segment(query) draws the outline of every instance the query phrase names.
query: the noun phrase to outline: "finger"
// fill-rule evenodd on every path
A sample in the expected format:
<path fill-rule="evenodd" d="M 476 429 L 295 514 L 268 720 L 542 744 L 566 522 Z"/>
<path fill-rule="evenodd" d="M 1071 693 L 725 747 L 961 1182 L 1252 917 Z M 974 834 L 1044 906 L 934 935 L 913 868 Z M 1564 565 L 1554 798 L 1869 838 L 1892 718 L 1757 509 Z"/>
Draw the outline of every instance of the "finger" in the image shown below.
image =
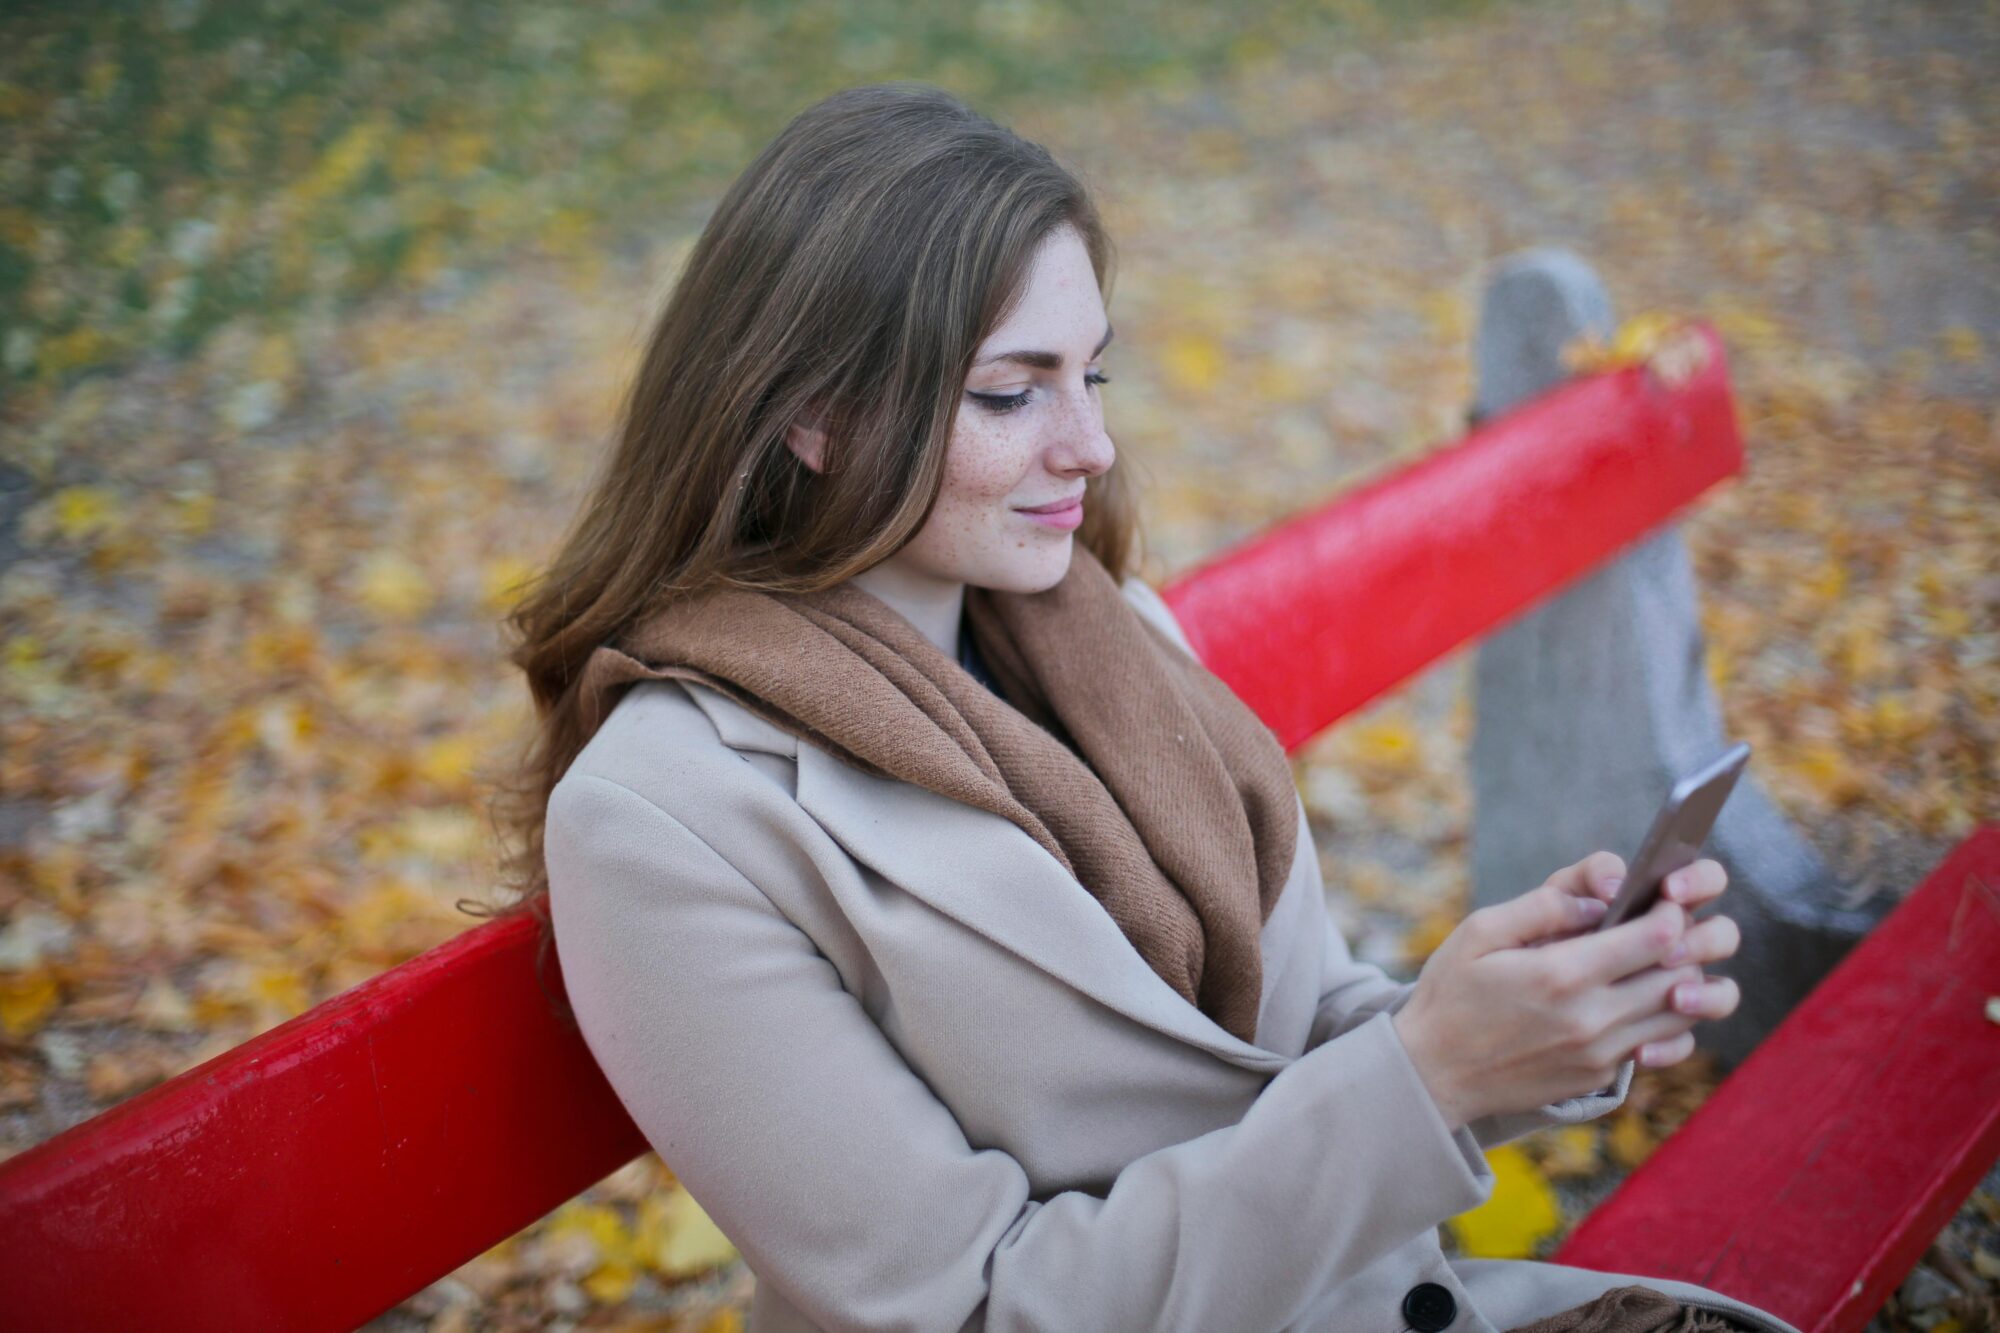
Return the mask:
<path fill-rule="evenodd" d="M 1582 987 L 1606 985 L 1661 963 L 1687 926 L 1685 913 L 1677 904 L 1661 899 L 1647 912 L 1630 921 L 1580 937 L 1553 942 L 1542 951 L 1549 964 L 1572 984 Z"/>
<path fill-rule="evenodd" d="M 1626 871 L 1626 865 L 1621 857 L 1607 850 L 1599 850 L 1572 865 L 1556 872 L 1547 882 L 1572 895 L 1590 897 L 1608 902 L 1614 897 Z"/>
<path fill-rule="evenodd" d="M 1724 1018 L 1736 1010 L 1740 999 L 1740 991 L 1735 981 L 1727 977 L 1715 977 L 1696 982 L 1681 982 L 1674 985 L 1668 994 L 1673 1012 L 1701 1019 L 1713 1020 Z"/>
<path fill-rule="evenodd" d="M 1476 910 L 1465 919 L 1481 953 L 1526 946 L 1562 932 L 1568 932 L 1601 919 L 1607 909 L 1603 903 L 1574 896 L 1550 881 L 1509 901 Z"/>
<path fill-rule="evenodd" d="M 1643 1044 L 1632 1056 L 1637 1063 L 1649 1068 L 1660 1068 L 1680 1062 L 1693 1053 L 1696 1043 L 1691 1031 L 1661 1042 Z"/>
<path fill-rule="evenodd" d="M 1649 1045 L 1663 1045 L 1690 1034 L 1698 1020 L 1690 1016 L 1668 1012 L 1655 1014 L 1633 1023 L 1620 1026 L 1605 1034 L 1603 1041 L 1605 1047 L 1620 1053 L 1618 1059 L 1636 1058 L 1640 1050 Z M 1693 1039 L 1689 1036 L 1690 1047 Z"/>
<path fill-rule="evenodd" d="M 1693 923 L 1685 931 L 1679 944 L 1666 955 L 1662 962 L 1670 966 L 1686 963 L 1705 964 L 1721 961 L 1734 955 L 1741 943 L 1741 931 L 1732 918 L 1718 914 Z"/>
<path fill-rule="evenodd" d="M 1709 858 L 1702 858 L 1670 874 L 1663 883 L 1663 893 L 1669 900 L 1677 902 L 1690 911 L 1720 896 L 1728 884 L 1727 872 L 1719 862 Z"/>
<path fill-rule="evenodd" d="M 1607 989 L 1608 997 L 1601 1012 L 1609 1016 L 1607 1027 L 1639 1022 L 1658 1014 L 1675 1010 L 1671 999 L 1677 987 L 1692 984 L 1701 984 L 1706 978 L 1700 967 L 1691 964 L 1677 967 L 1660 966 L 1646 969 L 1615 983 Z"/>

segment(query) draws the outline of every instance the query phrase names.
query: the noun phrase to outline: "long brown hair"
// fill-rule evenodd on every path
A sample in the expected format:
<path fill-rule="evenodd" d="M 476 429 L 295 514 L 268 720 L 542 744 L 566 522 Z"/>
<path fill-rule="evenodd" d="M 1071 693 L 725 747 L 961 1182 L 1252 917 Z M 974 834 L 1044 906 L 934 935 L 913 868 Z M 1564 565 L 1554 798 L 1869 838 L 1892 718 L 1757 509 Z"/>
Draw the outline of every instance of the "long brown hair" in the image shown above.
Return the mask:
<path fill-rule="evenodd" d="M 1056 227 L 1073 225 L 1084 241 L 1102 293 L 1108 300 L 1114 253 L 1086 188 L 1048 153 L 931 85 L 896 82 L 845 89 L 800 112 L 729 188 L 706 224 L 652 330 L 623 408 L 615 442 L 551 562 L 527 586 L 505 623 L 537 710 L 533 734 L 494 806 L 507 851 L 502 876 L 520 898 L 497 914 L 536 913 L 544 956 L 551 938 L 542 837 L 547 798 L 587 740 L 574 687 L 591 652 L 669 601 L 721 585 L 778 592 L 816 591 L 839 583 L 893 555 L 923 527 L 941 486 L 946 448 L 976 350 L 1019 301 L 1037 246 Z M 1129 469 L 1115 467 L 1087 481 L 1086 519 L 1076 536 L 1117 580 L 1127 571 L 1138 529 Z M 788 425 L 804 419 L 827 429 L 822 472 L 810 471 L 784 443 Z"/>

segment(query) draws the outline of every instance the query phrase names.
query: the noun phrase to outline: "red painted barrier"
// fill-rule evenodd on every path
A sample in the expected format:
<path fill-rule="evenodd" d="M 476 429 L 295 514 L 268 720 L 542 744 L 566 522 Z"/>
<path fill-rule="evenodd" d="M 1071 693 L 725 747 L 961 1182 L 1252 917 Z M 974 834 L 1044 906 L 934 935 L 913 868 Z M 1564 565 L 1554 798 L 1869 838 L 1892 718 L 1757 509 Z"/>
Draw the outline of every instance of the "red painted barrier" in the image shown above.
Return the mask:
<path fill-rule="evenodd" d="M 1580 1267 L 1694 1281 L 1769 1309 L 1809 1333 L 1847 1333 L 1864 1328 L 2000 1155 L 2000 1026 L 1986 1017 L 1987 1000 L 2000 995 L 2000 824 L 1985 824 L 1964 842 L 1847 956 L 1653 1155 L 1578 1227 L 1555 1260 Z"/>
<path fill-rule="evenodd" d="M 1438 658 L 1540 600 L 1668 521 L 1716 482 L 1741 471 L 1743 454 L 1721 341 L 1710 325 L 1695 325 L 1711 356 L 1690 383 L 1669 391 L 1641 367 L 1575 380 L 1482 426 L 1460 443 L 1284 523 L 1161 590 L 1206 664 L 1267 721 L 1290 750 Z"/>
<path fill-rule="evenodd" d="M 559 1024 L 534 976 L 534 920 L 523 916 L 475 928 L 0 1165 L 0 1324 L 10 1330 L 347 1330 L 362 1324 L 536 1219 L 647 1148 L 576 1032 Z"/>

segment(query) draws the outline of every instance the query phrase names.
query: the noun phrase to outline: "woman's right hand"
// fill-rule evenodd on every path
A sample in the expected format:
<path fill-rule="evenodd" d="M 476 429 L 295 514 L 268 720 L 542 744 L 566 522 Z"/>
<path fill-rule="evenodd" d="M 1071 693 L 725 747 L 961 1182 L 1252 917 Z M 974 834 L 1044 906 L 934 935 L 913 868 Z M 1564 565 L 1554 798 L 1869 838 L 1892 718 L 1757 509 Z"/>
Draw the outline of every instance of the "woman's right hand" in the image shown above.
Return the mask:
<path fill-rule="evenodd" d="M 1428 958 L 1409 998 L 1392 1020 L 1423 1080 L 1454 1130 L 1486 1114 L 1524 1110 L 1602 1089 L 1615 1080 L 1619 1066 L 1645 1044 L 1672 1041 L 1688 1031 L 1701 1016 L 1674 1011 L 1668 999 L 1675 984 L 1703 981 L 1700 952 L 1685 966 L 1660 966 L 1689 927 L 1686 911 L 1663 895 L 1648 913 L 1603 932 L 1593 930 L 1626 867 L 1614 853 L 1597 851 L 1521 897 L 1471 912 Z"/>

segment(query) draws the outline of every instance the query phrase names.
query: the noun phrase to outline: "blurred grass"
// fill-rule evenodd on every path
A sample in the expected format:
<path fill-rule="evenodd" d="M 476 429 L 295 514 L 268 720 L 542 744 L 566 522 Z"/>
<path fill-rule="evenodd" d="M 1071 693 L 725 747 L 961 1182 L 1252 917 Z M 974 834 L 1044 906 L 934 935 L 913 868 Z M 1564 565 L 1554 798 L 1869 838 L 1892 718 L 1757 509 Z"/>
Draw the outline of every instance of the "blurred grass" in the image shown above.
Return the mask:
<path fill-rule="evenodd" d="M 150 352 L 185 355 L 232 319 L 266 329 L 306 313 L 328 317 L 381 290 L 463 281 L 520 247 L 584 259 L 655 212 L 720 189 L 797 110 L 837 88 L 896 77 L 939 83 L 999 117 L 1024 102 L 1131 84 L 1195 87 L 1217 70 L 1306 41 L 1403 29 L 1423 18 L 1480 9 L 1487 0 L 1250 0 L 1235 6 L 1112 0 L 1081 11 L 1032 0 L 929 6 L 859 0 L 837 6 L 703 0 L 685 3 L 364 0 L 340 4 L 165 2 L 16 7 L 5 20 L 0 94 L 0 395 L 47 391 Z"/>

